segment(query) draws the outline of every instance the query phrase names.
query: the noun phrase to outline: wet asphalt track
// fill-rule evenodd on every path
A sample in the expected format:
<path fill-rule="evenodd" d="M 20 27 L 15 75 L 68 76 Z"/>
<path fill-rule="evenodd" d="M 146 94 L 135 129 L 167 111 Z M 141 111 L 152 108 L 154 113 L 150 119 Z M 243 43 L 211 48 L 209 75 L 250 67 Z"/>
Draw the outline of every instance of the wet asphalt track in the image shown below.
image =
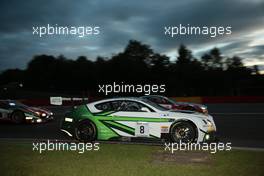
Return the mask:
<path fill-rule="evenodd" d="M 213 115 L 215 122 L 217 126 L 218 134 L 220 141 L 227 142 L 232 142 L 232 146 L 245 147 L 259 147 L 264 148 L 264 104 L 208 104 L 209 113 Z M 60 140 L 71 139 L 59 130 L 60 121 L 63 115 L 68 108 L 60 107 L 52 107 L 50 108 L 55 114 L 55 120 L 51 122 L 42 124 L 21 124 L 19 125 L 4 121 L 0 121 L 0 138 L 17 139 L 56 139 Z"/>

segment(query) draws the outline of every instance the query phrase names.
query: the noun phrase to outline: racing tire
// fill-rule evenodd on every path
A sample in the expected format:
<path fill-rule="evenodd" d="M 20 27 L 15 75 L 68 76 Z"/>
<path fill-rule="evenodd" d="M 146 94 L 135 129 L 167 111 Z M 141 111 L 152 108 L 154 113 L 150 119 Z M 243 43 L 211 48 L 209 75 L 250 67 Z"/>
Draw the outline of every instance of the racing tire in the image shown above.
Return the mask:
<path fill-rule="evenodd" d="M 184 121 L 180 121 L 173 124 L 170 130 L 170 137 L 172 142 L 179 143 L 192 143 L 196 141 L 197 139 L 197 130 L 195 126 L 189 122 Z"/>
<path fill-rule="evenodd" d="M 13 122 L 17 124 L 25 122 L 25 116 L 23 112 L 21 111 L 16 111 L 12 113 L 11 118 L 12 122 Z"/>
<path fill-rule="evenodd" d="M 75 133 L 76 139 L 78 139 L 80 141 L 87 142 L 91 142 L 95 140 L 96 140 L 97 132 L 96 127 L 93 122 L 87 121 L 83 121 L 79 123 L 75 129 Z"/>

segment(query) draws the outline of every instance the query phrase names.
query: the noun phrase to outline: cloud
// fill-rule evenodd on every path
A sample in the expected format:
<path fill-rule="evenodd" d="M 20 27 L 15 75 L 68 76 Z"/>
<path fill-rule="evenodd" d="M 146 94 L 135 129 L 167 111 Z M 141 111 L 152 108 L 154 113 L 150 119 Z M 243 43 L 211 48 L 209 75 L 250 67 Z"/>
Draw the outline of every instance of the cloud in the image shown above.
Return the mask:
<path fill-rule="evenodd" d="M 0 20 L 2 23 L 0 30 L 0 70 L 12 67 L 25 68 L 27 62 L 31 59 L 33 55 L 43 53 L 57 55 L 62 54 L 73 59 L 80 55 L 85 55 L 93 59 L 98 55 L 109 56 L 115 53 L 122 51 L 129 40 L 134 39 L 138 40 L 150 45 L 156 51 L 174 56 L 180 43 L 184 43 L 193 50 L 198 56 L 215 46 L 219 46 L 226 55 L 233 54 L 241 54 L 242 57 L 263 59 L 263 48 L 264 40 L 257 39 L 264 33 L 255 33 L 263 28 L 264 6 L 264 2 L 256 0 L 252 1 L 226 0 L 213 2 L 209 0 L 165 1 L 157 1 L 149 0 L 143 1 L 137 0 L 125 2 L 121 0 L 82 0 L 76 1 L 66 0 L 46 1 L 42 0 L 38 1 L 30 0 L 26 1 L 14 0 L 5 0 L 0 2 Z M 66 26 L 83 26 L 96 25 L 100 26 L 100 35 L 96 36 L 82 38 L 65 36 L 52 36 L 40 38 L 32 35 L 32 26 L 45 26 L 48 24 Z M 232 26 L 232 35 L 213 38 L 202 36 L 193 35 L 170 38 L 164 35 L 164 26 L 178 26 L 180 23 L 195 26 Z"/>

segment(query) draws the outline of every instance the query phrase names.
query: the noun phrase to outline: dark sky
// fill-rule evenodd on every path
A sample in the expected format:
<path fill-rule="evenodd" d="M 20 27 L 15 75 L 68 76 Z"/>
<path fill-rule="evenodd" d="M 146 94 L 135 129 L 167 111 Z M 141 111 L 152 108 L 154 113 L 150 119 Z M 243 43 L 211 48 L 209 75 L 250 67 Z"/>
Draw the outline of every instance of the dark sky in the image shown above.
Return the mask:
<path fill-rule="evenodd" d="M 219 47 L 225 56 L 237 55 L 245 58 L 244 63 L 249 66 L 257 64 L 264 65 L 264 1 L 258 0 L 223 0 L 219 1 L 209 0 L 187 0 L 183 1 L 171 0 L 164 1 L 152 0 L 135 0 L 131 1 L 117 0 L 54 0 L 50 1 L 44 0 L 1 0 L 0 5 L 0 70 L 11 68 L 25 68 L 28 62 L 33 55 L 42 54 L 51 54 L 56 56 L 62 54 L 69 58 L 74 59 L 81 55 L 84 55 L 91 59 L 95 59 L 97 55 L 106 56 L 110 56 L 123 50 L 130 39 L 135 39 L 151 46 L 154 50 L 169 55 L 171 59 L 175 59 L 178 47 L 180 43 L 184 43 L 192 50 L 197 57 L 203 53 L 214 47 Z M 232 35 L 228 35 L 212 38 L 208 36 L 193 35 L 170 38 L 164 35 L 164 26 L 177 26 L 181 23 L 186 25 L 189 24 L 193 26 L 232 26 Z M 39 37 L 32 34 L 32 26 L 48 26 L 46 24 L 64 26 L 100 26 L 100 34 L 81 38 L 76 36 L 66 36 L 58 35 Z"/>

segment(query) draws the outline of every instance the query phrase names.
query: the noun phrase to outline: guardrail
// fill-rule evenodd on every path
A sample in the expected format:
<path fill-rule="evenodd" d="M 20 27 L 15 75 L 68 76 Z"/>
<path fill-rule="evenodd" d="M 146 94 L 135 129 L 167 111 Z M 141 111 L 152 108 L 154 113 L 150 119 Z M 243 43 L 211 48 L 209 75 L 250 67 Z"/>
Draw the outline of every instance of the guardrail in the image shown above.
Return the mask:
<path fill-rule="evenodd" d="M 177 101 L 178 102 L 190 102 L 203 104 L 218 103 L 264 103 L 264 96 L 223 96 L 209 97 L 205 97 L 195 96 L 193 97 L 170 97 L 173 99 Z M 91 97 L 87 98 L 62 98 L 62 101 L 60 105 L 67 106 L 72 106 L 89 102 L 99 99 L 101 99 L 97 97 Z M 35 106 L 47 106 L 51 105 L 50 98 L 45 98 L 47 99 L 23 99 L 19 100 L 19 101 L 28 105 Z"/>
<path fill-rule="evenodd" d="M 179 102 L 190 102 L 206 104 L 215 103 L 264 103 L 264 96 L 220 96 L 210 97 L 204 96 L 206 97 L 202 97 L 196 96 L 198 97 L 171 97 L 174 99 Z"/>

